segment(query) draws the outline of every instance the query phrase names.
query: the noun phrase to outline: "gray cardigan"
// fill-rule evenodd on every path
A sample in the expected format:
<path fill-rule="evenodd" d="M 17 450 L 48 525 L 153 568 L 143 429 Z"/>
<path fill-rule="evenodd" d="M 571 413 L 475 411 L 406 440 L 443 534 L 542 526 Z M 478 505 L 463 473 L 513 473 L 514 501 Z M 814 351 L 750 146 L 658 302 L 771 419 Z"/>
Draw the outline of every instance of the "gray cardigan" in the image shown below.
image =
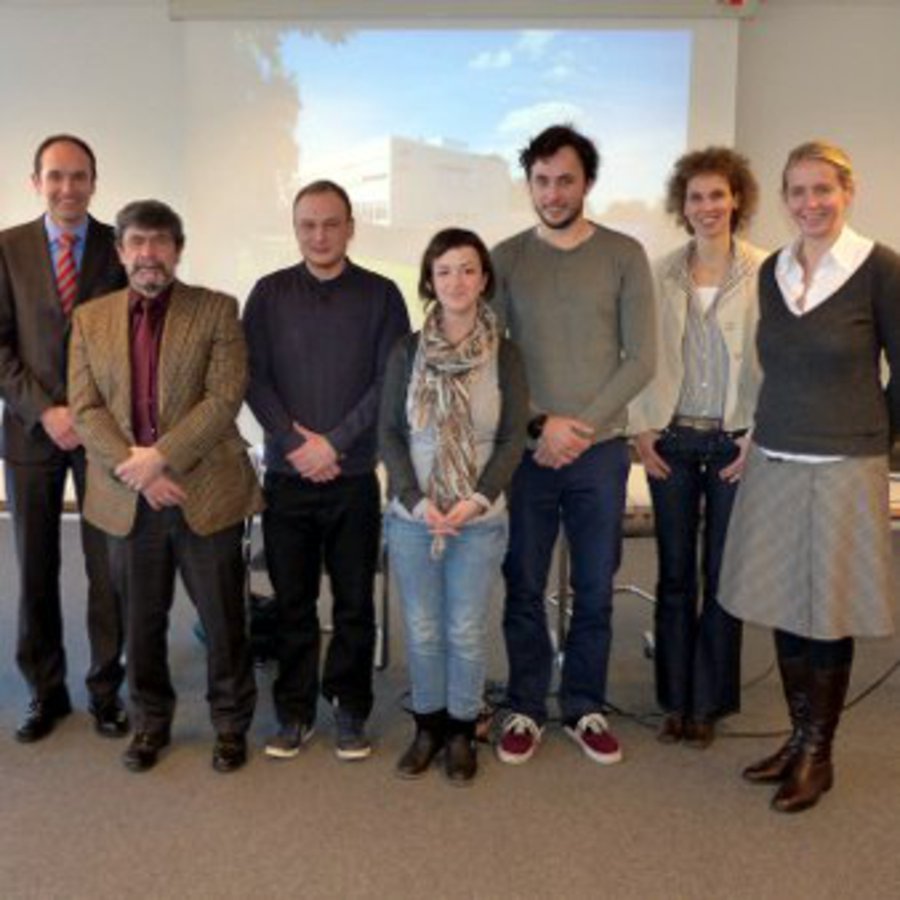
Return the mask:
<path fill-rule="evenodd" d="M 380 455 L 388 472 L 388 498 L 397 498 L 410 513 L 424 497 L 419 485 L 410 452 L 410 432 L 406 409 L 408 387 L 419 339 L 417 333 L 402 338 L 395 346 L 388 360 L 380 403 L 379 424 Z M 478 479 L 475 491 L 493 503 L 507 485 L 522 456 L 529 412 L 527 384 L 524 367 L 518 348 L 506 338 L 502 338 L 498 350 L 498 379 L 501 398 L 501 415 L 494 441 L 494 449 Z"/>

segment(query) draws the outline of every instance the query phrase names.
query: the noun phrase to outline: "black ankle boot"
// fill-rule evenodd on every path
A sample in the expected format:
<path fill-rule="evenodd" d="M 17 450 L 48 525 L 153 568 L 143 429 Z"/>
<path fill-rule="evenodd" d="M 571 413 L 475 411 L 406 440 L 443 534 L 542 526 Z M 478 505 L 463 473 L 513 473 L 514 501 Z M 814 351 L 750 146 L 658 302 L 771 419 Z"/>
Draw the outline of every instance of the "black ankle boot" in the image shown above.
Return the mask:
<path fill-rule="evenodd" d="M 414 713 L 416 732 L 414 739 L 397 763 L 396 772 L 398 776 L 408 779 L 419 778 L 426 772 L 434 758 L 444 746 L 447 716 L 445 709 L 425 714 Z"/>
<path fill-rule="evenodd" d="M 470 784 L 477 771 L 477 748 L 475 738 L 475 721 L 465 721 L 448 717 L 446 749 L 445 754 L 445 774 L 449 781 L 456 786 L 466 786 Z"/>

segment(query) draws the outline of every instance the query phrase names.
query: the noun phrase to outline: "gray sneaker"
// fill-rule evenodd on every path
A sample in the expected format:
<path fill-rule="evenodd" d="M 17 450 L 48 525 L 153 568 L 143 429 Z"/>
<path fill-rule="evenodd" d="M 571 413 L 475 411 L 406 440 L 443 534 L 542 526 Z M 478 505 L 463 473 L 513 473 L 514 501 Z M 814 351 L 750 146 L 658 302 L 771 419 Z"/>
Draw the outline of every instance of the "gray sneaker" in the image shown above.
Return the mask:
<path fill-rule="evenodd" d="M 359 760 L 367 758 L 372 753 L 372 746 L 365 733 L 365 719 L 337 706 L 334 711 L 337 735 L 335 751 L 338 758 L 342 760 Z"/>
<path fill-rule="evenodd" d="M 267 756 L 278 759 L 287 759 L 295 757 L 299 754 L 301 747 L 311 739 L 314 733 L 314 724 L 296 721 L 280 725 L 277 733 L 267 740 L 264 751 Z"/>

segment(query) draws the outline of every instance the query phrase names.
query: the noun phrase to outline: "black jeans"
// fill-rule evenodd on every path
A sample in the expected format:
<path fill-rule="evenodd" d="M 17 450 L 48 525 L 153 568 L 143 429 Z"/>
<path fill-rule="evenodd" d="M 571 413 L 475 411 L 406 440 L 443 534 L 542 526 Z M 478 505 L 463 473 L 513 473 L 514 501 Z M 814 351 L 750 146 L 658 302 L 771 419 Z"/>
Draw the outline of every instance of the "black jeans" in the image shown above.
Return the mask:
<path fill-rule="evenodd" d="M 293 476 L 267 472 L 265 480 L 266 510 L 263 514 L 263 533 L 268 571 L 276 596 L 277 623 L 276 652 L 279 668 L 272 692 L 279 722 L 314 722 L 319 684 L 320 626 L 317 607 L 323 566 L 329 577 L 333 601 L 333 635 L 327 651 L 322 680 L 322 696 L 361 717 L 367 717 L 372 707 L 372 672 L 375 637 L 373 590 L 380 540 L 380 491 L 374 473 L 339 478 L 320 485 Z"/>
<path fill-rule="evenodd" d="M 60 582 L 61 558 L 61 523 L 65 483 L 68 471 L 72 470 L 79 506 L 84 498 L 86 464 L 84 452 L 81 448 L 69 453 L 58 453 L 53 460 L 38 464 L 5 463 L 6 493 L 10 502 L 20 580 L 17 662 L 35 698 L 46 700 L 65 689 L 66 667 Z M 123 619 L 121 602 L 111 583 L 105 535 L 81 517 L 81 539 L 88 585 L 87 608 L 87 627 L 91 664 L 85 681 L 93 703 L 101 705 L 116 697 L 124 676 L 122 661 Z"/>
<path fill-rule="evenodd" d="M 739 483 L 723 481 L 719 473 L 737 458 L 740 449 L 729 433 L 671 426 L 662 433 L 655 448 L 672 470 L 667 479 L 648 478 L 653 503 L 659 567 L 655 620 L 656 642 L 655 663 L 658 704 L 666 711 L 708 721 L 740 709 L 741 623 L 722 609 L 718 602 L 718 582 L 728 523 Z M 700 588 L 698 573 L 698 546 L 701 542 L 702 608 L 698 608 Z"/>

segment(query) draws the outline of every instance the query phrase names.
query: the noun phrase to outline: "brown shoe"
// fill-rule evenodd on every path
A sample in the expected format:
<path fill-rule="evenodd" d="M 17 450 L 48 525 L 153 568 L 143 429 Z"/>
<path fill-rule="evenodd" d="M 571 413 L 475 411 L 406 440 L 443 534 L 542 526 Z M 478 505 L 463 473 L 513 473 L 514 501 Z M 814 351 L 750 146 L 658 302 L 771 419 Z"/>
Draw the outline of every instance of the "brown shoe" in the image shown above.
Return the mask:
<path fill-rule="evenodd" d="M 684 736 L 684 717 L 679 713 L 668 713 L 663 719 L 656 736 L 659 742 L 665 744 L 674 744 L 680 742 Z"/>
<path fill-rule="evenodd" d="M 790 813 L 802 811 L 815 805 L 823 794 L 830 790 L 833 784 L 833 767 L 830 757 L 826 759 L 817 759 L 816 752 L 803 749 L 794 762 L 790 774 L 777 790 L 772 800 L 772 806 L 776 811 Z"/>
<path fill-rule="evenodd" d="M 802 733 L 801 729 L 795 729 L 785 743 L 774 753 L 744 768 L 742 772 L 742 777 L 749 782 L 756 784 L 773 784 L 781 782 L 788 777 L 800 753 L 800 746 L 802 742 Z"/>
<path fill-rule="evenodd" d="M 687 746 L 697 749 L 703 750 L 711 746 L 715 739 L 715 724 L 713 720 L 689 720 L 685 723 L 684 734 L 684 742 Z"/>

